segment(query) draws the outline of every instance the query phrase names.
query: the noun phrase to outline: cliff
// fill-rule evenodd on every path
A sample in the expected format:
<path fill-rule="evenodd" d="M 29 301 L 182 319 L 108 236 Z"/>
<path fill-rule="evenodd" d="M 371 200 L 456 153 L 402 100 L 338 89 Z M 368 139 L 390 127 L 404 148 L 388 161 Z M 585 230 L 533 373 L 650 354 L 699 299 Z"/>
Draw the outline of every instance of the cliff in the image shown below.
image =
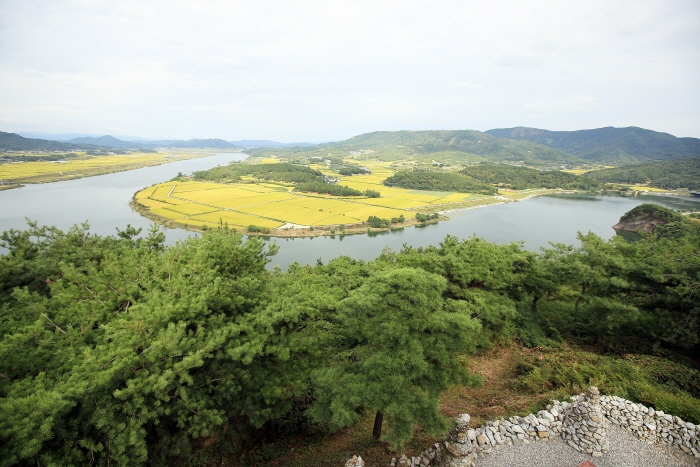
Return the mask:
<path fill-rule="evenodd" d="M 649 234 L 654 232 L 658 226 L 662 226 L 672 222 L 682 221 L 684 217 L 671 210 L 655 204 L 643 204 L 634 208 L 623 215 L 618 223 L 612 227 L 616 230 L 635 232 L 642 231 Z"/>

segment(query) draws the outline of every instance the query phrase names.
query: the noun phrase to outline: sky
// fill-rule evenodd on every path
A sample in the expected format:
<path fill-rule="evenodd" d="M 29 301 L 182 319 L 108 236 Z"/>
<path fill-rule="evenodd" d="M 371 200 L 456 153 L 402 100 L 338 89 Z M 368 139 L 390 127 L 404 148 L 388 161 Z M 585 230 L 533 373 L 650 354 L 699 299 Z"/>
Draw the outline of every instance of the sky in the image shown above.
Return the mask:
<path fill-rule="evenodd" d="M 0 131 L 138 135 L 150 139 L 222 138 L 227 140 L 268 139 L 279 141 L 334 141 L 377 130 L 486 129 L 524 126 L 558 130 L 636 126 L 681 136 L 700 137 L 700 1 L 648 0 L 484 1 L 363 1 L 198 1 L 0 0 Z"/>

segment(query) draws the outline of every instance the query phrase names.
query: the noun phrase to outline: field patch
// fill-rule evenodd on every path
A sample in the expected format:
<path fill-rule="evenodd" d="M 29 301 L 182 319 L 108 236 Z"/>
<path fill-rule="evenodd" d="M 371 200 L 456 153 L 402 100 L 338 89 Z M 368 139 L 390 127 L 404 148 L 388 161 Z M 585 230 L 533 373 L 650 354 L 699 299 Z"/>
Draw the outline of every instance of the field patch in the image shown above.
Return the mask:
<path fill-rule="evenodd" d="M 358 197 L 336 197 L 292 191 L 293 185 L 264 182 L 215 183 L 208 181 L 168 182 L 145 189 L 136 195 L 137 200 L 160 216 L 194 226 L 216 226 L 222 221 L 236 228 L 245 228 L 251 224 L 273 229 L 287 223 L 314 226 L 332 226 L 364 223 L 371 215 L 386 219 L 399 217 L 412 218 L 415 211 L 428 212 L 448 207 L 452 203 L 461 208 L 465 202 L 480 199 L 485 196 L 453 192 L 412 190 L 381 185 L 382 181 L 395 173 L 388 162 L 363 161 L 361 165 L 368 167 L 373 173 L 364 175 L 339 176 L 336 170 L 321 164 L 310 164 L 312 168 L 339 179 L 339 183 L 363 192 L 372 190 L 381 192 L 380 198 Z M 261 163 L 273 163 L 279 160 L 275 159 L 259 161 Z"/>

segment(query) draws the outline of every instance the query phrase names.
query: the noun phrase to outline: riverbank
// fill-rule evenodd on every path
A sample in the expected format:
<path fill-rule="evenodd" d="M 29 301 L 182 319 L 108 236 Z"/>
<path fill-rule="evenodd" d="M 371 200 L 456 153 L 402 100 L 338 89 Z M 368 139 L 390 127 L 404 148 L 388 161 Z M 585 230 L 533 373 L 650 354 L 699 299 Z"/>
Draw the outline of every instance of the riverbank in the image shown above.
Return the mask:
<path fill-rule="evenodd" d="M 83 167 L 73 170 L 60 170 L 67 165 L 56 163 L 53 171 L 39 173 L 16 177 L 5 177 L 2 184 L 0 190 L 16 188 L 20 188 L 26 184 L 34 184 L 51 183 L 109 174 L 139 169 L 193 159 L 208 157 L 221 151 L 197 151 L 199 152 L 176 153 L 165 155 L 157 159 L 150 158 L 122 163 L 113 163 L 114 157 L 125 159 L 129 156 L 97 156 L 93 159 L 99 162 L 105 161 L 105 165 L 99 165 Z M 24 164 L 36 164 L 40 162 L 17 162 L 9 165 L 22 164 L 22 168 L 32 167 Z"/>

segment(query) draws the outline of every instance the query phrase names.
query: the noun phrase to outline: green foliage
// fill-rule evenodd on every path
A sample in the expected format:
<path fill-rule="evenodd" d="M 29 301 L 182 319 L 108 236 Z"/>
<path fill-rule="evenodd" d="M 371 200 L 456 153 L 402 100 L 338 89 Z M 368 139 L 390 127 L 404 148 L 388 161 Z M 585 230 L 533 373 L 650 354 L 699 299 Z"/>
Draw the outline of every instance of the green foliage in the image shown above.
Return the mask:
<path fill-rule="evenodd" d="M 387 431 L 384 438 L 397 448 L 410 438 L 417 422 L 426 432 L 439 433 L 448 427 L 438 409 L 438 395 L 452 384 L 470 381 L 467 372 L 453 357 L 458 352 L 474 350 L 474 336 L 479 332 L 479 323 L 468 316 L 462 303 L 443 299 L 442 294 L 446 287 L 445 278 L 413 268 L 398 268 L 393 270 L 376 272 L 363 285 L 349 293 L 338 305 L 340 325 L 336 329 L 337 344 L 342 350 L 330 366 L 319 369 L 313 374 L 318 397 L 309 412 L 314 419 L 338 427 L 349 426 L 359 418 L 357 409 L 362 407 L 383 413 L 387 418 Z"/>
<path fill-rule="evenodd" d="M 583 177 L 592 180 L 609 183 L 642 184 L 649 184 L 649 186 L 666 189 L 673 189 L 686 188 L 690 190 L 700 190 L 700 156 L 681 159 L 635 165 L 619 168 L 598 170 L 585 173 Z"/>
<path fill-rule="evenodd" d="M 390 222 L 393 224 L 398 223 L 404 223 L 405 219 L 404 215 L 402 213 L 400 216 L 391 218 Z"/>
<path fill-rule="evenodd" d="M 372 174 L 369 170 L 356 165 L 348 165 L 338 170 L 338 173 L 341 175 L 346 176 L 362 174 Z"/>
<path fill-rule="evenodd" d="M 396 174 L 386 179 L 382 183 L 387 186 L 423 190 L 452 191 L 470 193 L 493 194 L 497 193 L 497 189 L 491 186 L 478 181 L 466 175 L 452 172 L 426 172 L 404 171 Z"/>
<path fill-rule="evenodd" d="M 0 465 L 118 463 L 129 465 L 166 465 L 176 456 L 186 460 L 196 439 L 216 436 L 222 443 L 273 420 L 298 427 L 314 421 L 332 429 L 352 424 L 364 409 L 385 414 L 387 441 L 398 447 L 410 437 L 416 424 L 435 434 L 446 427 L 437 409 L 438 396 L 451 384 L 473 382 L 455 355 L 516 337 L 527 346 L 549 348 L 545 359 L 520 362 L 522 388 L 578 389 L 593 383 L 612 393 L 638 400 L 691 420 L 699 420 L 700 374 L 682 364 L 649 356 L 618 358 L 563 355 L 564 340 L 594 344 L 621 355 L 636 349 L 655 354 L 678 348 L 692 354 L 699 348 L 700 235 L 694 222 L 658 208 L 641 206 L 625 216 L 656 216 L 671 220 L 663 229 L 630 244 L 620 238 L 605 241 L 591 233 L 580 236 L 581 247 L 555 245 L 537 254 L 523 250 L 520 244 L 498 245 L 476 238 L 462 240 L 448 235 L 438 246 L 387 251 L 371 263 L 340 257 L 315 267 L 292 264 L 287 272 L 266 270 L 267 258 L 277 250 L 254 237 L 246 240 L 225 226 L 167 248 L 157 226 L 143 234 L 131 225 L 107 238 L 90 234 L 86 224 L 64 231 L 31 223 L 26 231 L 10 230 L 0 236 L 7 253 L 0 260 Z M 389 219 L 370 218 L 367 223 L 389 227 Z"/>
<path fill-rule="evenodd" d="M 439 215 L 436 213 L 428 214 L 416 213 L 416 220 L 417 220 L 422 223 L 425 223 L 430 221 L 439 219 Z"/>
<path fill-rule="evenodd" d="M 522 190 L 530 188 L 545 188 L 554 189 L 558 188 L 570 190 L 591 190 L 603 188 L 603 184 L 597 181 L 582 178 L 576 175 L 555 170 L 545 171 L 522 167 L 499 164 L 482 164 L 464 168 L 461 172 L 482 183 L 506 187 L 517 190 Z"/>
<path fill-rule="evenodd" d="M 254 177 L 263 180 L 278 181 L 283 182 L 296 183 L 324 181 L 324 177 L 321 172 L 305 167 L 297 165 L 285 163 L 271 164 L 260 164 L 256 165 L 235 163 L 224 166 L 220 166 L 207 170 L 194 172 L 193 177 L 196 180 L 202 180 L 218 182 L 225 181 L 238 181 L 242 175 Z"/>
<path fill-rule="evenodd" d="M 366 222 L 368 223 L 370 227 L 375 228 L 388 228 L 390 224 L 390 220 L 380 218 L 376 216 L 370 216 L 367 220 Z"/>
<path fill-rule="evenodd" d="M 645 203 L 635 207 L 623 215 L 620 219 L 621 222 L 640 220 L 650 220 L 661 221 L 665 223 L 677 221 L 681 221 L 684 217 L 672 210 L 656 204 Z"/>
<path fill-rule="evenodd" d="M 680 417 L 694 423 L 700 422 L 700 394 L 697 381 L 700 381 L 700 371 L 667 359 L 645 355 L 627 355 L 623 358 L 598 355 L 586 352 L 579 352 L 568 350 L 554 350 L 541 355 L 523 358 L 518 362 L 519 382 L 522 389 L 532 393 L 545 389 L 565 389 L 569 392 L 581 392 L 591 384 L 598 386 L 604 393 L 617 395 L 655 408 Z"/>
<path fill-rule="evenodd" d="M 329 194 L 333 196 L 362 196 L 362 192 L 343 185 L 339 185 L 327 183 L 320 181 L 316 181 L 312 182 L 306 182 L 298 184 L 295 188 L 295 191 L 306 192 L 310 192 L 322 194 Z"/>
<path fill-rule="evenodd" d="M 381 197 L 381 193 L 380 192 L 375 190 L 367 189 L 363 194 L 369 198 L 379 198 Z"/>
<path fill-rule="evenodd" d="M 250 224 L 247 228 L 247 231 L 253 233 L 260 233 L 269 234 L 271 229 L 264 227 Z"/>

